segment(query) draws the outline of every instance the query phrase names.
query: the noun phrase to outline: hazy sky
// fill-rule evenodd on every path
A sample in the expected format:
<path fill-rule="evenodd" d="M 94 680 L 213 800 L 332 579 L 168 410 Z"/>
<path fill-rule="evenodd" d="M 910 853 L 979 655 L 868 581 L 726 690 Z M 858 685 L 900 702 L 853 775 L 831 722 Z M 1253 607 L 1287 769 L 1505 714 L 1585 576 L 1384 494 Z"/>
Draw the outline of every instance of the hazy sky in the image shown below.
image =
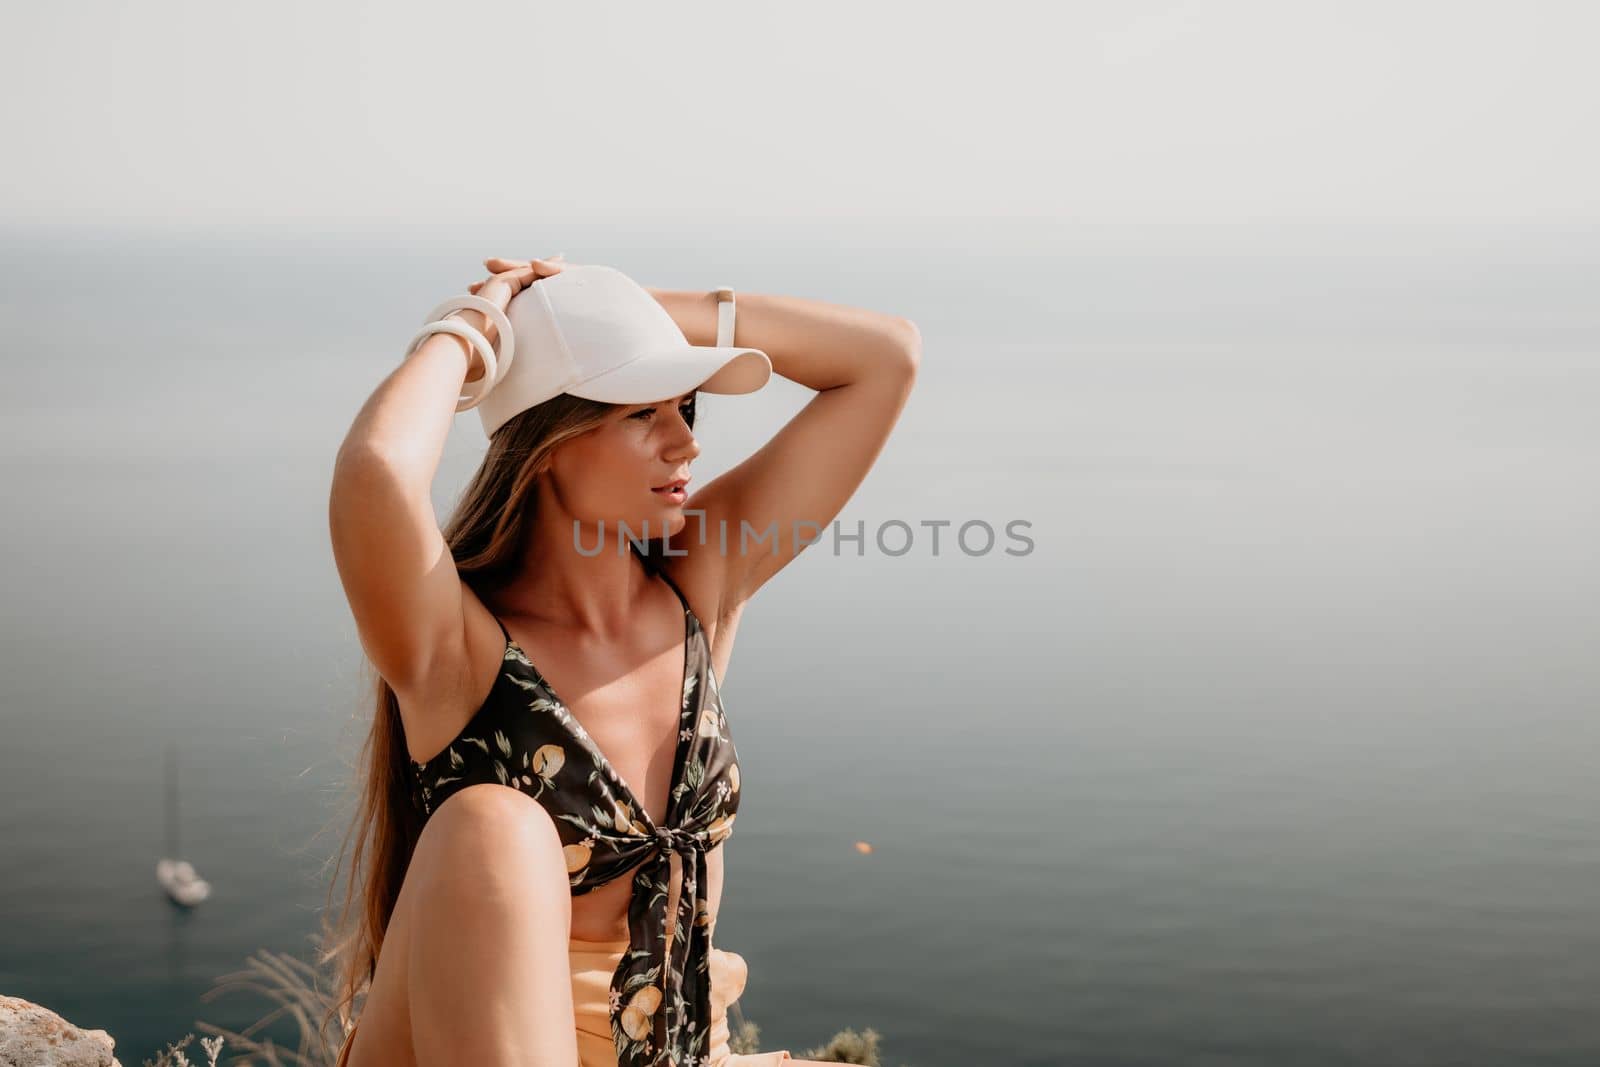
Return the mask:
<path fill-rule="evenodd" d="M 1593 58 L 1600 6 L 1586 3 L 1380 2 L 809 3 L 559 4 L 526 0 L 460 6 L 297 0 L 248 5 L 207 0 L 5 5 L 0 104 L 6 147 L 1 221 L 329 222 L 611 218 L 1022 217 L 1111 222 L 1468 221 L 1562 223 L 1598 220 L 1600 84 Z"/>

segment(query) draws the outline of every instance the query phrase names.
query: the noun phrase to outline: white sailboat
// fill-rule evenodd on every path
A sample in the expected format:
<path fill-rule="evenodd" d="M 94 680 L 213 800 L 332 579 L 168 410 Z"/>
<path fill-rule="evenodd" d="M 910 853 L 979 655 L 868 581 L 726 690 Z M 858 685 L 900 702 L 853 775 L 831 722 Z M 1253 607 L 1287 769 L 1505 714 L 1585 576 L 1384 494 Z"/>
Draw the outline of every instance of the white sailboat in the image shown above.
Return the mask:
<path fill-rule="evenodd" d="M 208 898 L 211 890 L 210 884 L 199 877 L 190 863 L 176 858 L 179 854 L 178 801 L 177 791 L 176 741 L 169 743 L 167 755 L 167 789 L 166 822 L 168 856 L 159 860 L 156 866 L 156 879 L 175 903 L 185 907 L 191 907 Z"/>

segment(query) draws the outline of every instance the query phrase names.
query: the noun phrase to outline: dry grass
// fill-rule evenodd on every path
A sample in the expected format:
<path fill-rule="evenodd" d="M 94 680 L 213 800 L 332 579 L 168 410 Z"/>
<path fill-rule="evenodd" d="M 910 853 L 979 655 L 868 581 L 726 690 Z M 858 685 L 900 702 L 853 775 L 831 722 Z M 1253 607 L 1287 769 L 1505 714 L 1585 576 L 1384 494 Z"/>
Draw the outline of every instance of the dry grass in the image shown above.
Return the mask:
<path fill-rule="evenodd" d="M 142 1067 L 194 1067 L 183 1050 L 194 1040 L 195 1034 L 189 1034 L 179 1041 L 170 1045 L 153 1060 L 145 1060 Z M 207 1056 L 207 1067 L 216 1067 L 217 1059 L 223 1045 L 223 1037 L 202 1039 L 201 1044 Z"/>

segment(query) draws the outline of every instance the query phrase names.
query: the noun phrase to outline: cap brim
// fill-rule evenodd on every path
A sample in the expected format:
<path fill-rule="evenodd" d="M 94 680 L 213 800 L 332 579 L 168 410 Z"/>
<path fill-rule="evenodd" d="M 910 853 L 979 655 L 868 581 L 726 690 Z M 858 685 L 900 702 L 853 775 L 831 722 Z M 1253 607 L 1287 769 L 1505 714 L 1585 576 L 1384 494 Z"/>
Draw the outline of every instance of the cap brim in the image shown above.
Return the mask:
<path fill-rule="evenodd" d="M 771 376 L 771 363 L 765 352 L 750 348 L 683 345 L 664 352 L 647 354 L 629 363 L 566 389 L 572 395 L 601 402 L 633 404 L 669 399 L 694 390 L 720 394 L 744 394 L 763 388 Z"/>

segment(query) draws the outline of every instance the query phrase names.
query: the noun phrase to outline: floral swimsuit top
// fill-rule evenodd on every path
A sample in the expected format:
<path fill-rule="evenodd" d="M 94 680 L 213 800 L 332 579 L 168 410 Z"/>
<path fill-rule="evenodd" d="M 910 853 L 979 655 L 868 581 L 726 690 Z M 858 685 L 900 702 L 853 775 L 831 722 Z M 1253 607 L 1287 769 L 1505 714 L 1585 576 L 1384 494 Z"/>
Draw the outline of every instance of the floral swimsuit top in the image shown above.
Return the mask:
<path fill-rule="evenodd" d="M 707 1056 L 712 1024 L 709 964 L 710 938 L 706 852 L 730 836 L 739 801 L 739 767 L 701 625 L 676 585 L 641 552 L 647 570 L 664 578 L 684 607 L 685 643 L 680 725 L 665 824 L 656 826 L 592 739 L 500 622 L 506 643 L 501 671 L 483 705 L 446 749 L 424 763 L 411 761 L 414 800 L 425 820 L 453 794 L 473 784 L 495 782 L 515 788 L 539 801 L 552 817 L 562 842 L 573 896 L 583 895 L 637 868 L 628 913 L 629 943 L 609 983 L 611 1025 L 620 1067 L 657 1067 L 701 1063 Z M 673 852 L 681 858 L 677 912 L 668 959 L 667 916 Z"/>

